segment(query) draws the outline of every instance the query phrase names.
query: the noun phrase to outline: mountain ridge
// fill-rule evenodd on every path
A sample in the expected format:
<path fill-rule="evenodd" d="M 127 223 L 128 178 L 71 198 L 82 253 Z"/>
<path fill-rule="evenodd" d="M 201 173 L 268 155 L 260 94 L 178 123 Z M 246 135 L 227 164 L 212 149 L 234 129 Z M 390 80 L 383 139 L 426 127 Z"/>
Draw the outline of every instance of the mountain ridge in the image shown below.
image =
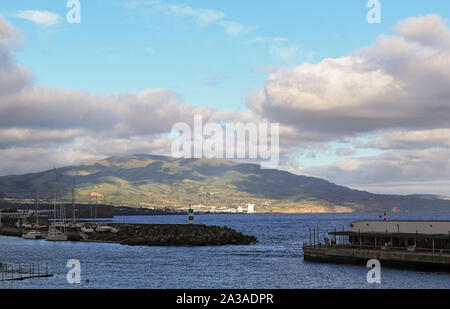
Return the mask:
<path fill-rule="evenodd" d="M 160 155 L 138 154 L 134 155 L 111 157 L 56 169 L 57 173 L 62 176 L 64 189 L 64 199 L 70 202 L 72 184 L 75 180 L 77 201 L 86 202 L 101 199 L 108 204 L 153 208 L 168 207 L 184 210 L 190 204 L 203 206 L 207 210 L 221 209 L 234 210 L 251 203 L 256 205 L 257 211 L 266 212 L 340 212 L 385 211 L 414 212 L 419 211 L 442 212 L 450 212 L 450 200 L 445 197 L 424 194 L 410 195 L 396 195 L 378 194 L 347 188 L 319 178 L 293 174 L 286 171 L 270 169 L 261 169 L 259 165 L 247 163 L 238 163 L 220 159 L 202 159 L 184 158 L 179 159 Z M 37 191 L 43 198 L 52 199 L 55 182 L 51 170 L 42 172 L 0 177 L 0 197 L 21 199 L 34 198 Z"/>

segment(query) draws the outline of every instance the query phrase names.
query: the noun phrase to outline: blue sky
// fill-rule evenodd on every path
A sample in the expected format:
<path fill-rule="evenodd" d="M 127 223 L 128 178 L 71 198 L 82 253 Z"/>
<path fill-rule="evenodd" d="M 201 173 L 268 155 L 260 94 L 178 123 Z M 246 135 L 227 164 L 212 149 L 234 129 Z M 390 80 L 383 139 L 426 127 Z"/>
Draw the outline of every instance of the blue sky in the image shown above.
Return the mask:
<path fill-rule="evenodd" d="M 0 2 L 0 81 L 4 73 L 18 78 L 7 80 L 14 88 L 0 84 L 0 147 L 0 174 L 16 173 L 46 168 L 55 162 L 64 165 L 101 157 L 142 152 L 166 153 L 170 128 L 176 121 L 187 121 L 198 111 L 223 120 L 242 121 L 268 119 L 282 124 L 284 130 L 280 139 L 287 154 L 284 168 L 294 172 L 325 178 L 337 183 L 378 192 L 439 193 L 450 195 L 450 124 L 446 111 L 450 104 L 439 99 L 448 97 L 450 69 L 450 29 L 447 19 L 450 15 L 450 1 L 381 0 L 381 24 L 368 24 L 366 0 L 327 1 L 205 0 L 190 1 L 174 0 L 81 0 L 81 24 L 67 23 L 67 0 L 18 0 Z M 23 45 L 17 50 L 15 43 L 18 31 L 24 36 Z M 32 108 L 38 108 L 41 119 L 28 119 Z M 233 116 L 224 117 L 223 110 L 235 110 Z M 40 152 L 42 161 L 31 161 Z M 204 107 L 213 107 L 219 111 L 215 114 Z M 129 94 L 129 96 L 108 96 L 111 94 Z M 98 115 L 92 116 L 90 110 L 98 111 Z M 35 79 L 29 84 L 29 75 Z"/>
<path fill-rule="evenodd" d="M 69 24 L 64 20 L 68 11 L 65 0 L 22 1 L 2 1 L 1 11 L 9 22 L 23 31 L 27 42 L 18 55 L 18 61 L 32 70 L 38 83 L 99 93 L 125 93 L 157 88 L 171 89 L 181 94 L 185 103 L 220 108 L 245 109 L 245 98 L 252 91 L 262 86 L 267 75 L 251 69 L 269 66 L 288 67 L 298 65 L 306 61 L 318 62 L 325 58 L 345 55 L 365 45 L 373 44 L 379 34 L 390 34 L 396 22 L 404 18 L 438 12 L 449 12 L 450 4 L 446 1 L 382 1 L 382 24 L 368 24 L 366 20 L 366 1 L 359 0 L 339 1 L 236 1 L 194 1 L 184 2 L 171 0 L 163 3 L 178 5 L 187 5 L 194 9 L 208 9 L 223 13 L 226 20 L 231 20 L 251 28 L 248 32 L 230 36 L 218 24 L 200 25 L 190 16 L 169 14 L 151 7 L 126 8 L 131 1 L 81 0 L 82 24 Z M 57 25 L 45 26 L 14 17 L 18 10 L 44 10 L 58 13 L 62 18 Z"/>

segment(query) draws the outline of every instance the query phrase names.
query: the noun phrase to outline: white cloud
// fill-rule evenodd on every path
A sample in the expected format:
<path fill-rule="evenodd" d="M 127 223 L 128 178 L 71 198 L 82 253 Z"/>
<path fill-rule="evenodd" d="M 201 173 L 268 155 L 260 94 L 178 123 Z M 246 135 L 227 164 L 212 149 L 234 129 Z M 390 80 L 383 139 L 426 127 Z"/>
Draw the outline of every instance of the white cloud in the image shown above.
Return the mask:
<path fill-rule="evenodd" d="M 338 156 L 347 157 L 356 154 L 356 150 L 352 148 L 340 148 L 335 151 L 335 154 Z"/>
<path fill-rule="evenodd" d="M 21 11 L 18 11 L 14 16 L 18 18 L 20 18 L 39 24 L 46 26 L 49 26 L 54 25 L 58 23 L 61 17 L 56 13 L 47 11 L 31 10 L 25 10 Z"/>
<path fill-rule="evenodd" d="M 401 150 L 389 152 L 376 156 L 341 161 L 325 166 L 304 169 L 303 172 L 337 182 L 341 184 L 353 187 L 366 187 L 371 186 L 381 188 L 383 187 L 388 188 L 391 184 L 396 183 L 403 184 L 403 190 L 407 189 L 404 184 L 409 183 L 413 183 L 417 184 L 421 182 L 424 186 L 439 183 L 448 183 L 450 170 L 450 149 L 438 148 L 431 148 L 422 150 Z M 447 188 L 447 195 L 450 193 Z M 425 192 L 416 192 L 417 193 L 427 193 Z"/>
<path fill-rule="evenodd" d="M 7 23 L 1 14 L 0 15 L 0 50 L 3 52 L 13 50 L 21 46 L 23 42 L 23 37 L 21 32 Z"/>
<path fill-rule="evenodd" d="M 450 127 L 450 106 L 447 101 L 450 96 L 450 48 L 436 40 L 428 39 L 426 44 L 421 43 L 422 36 L 410 34 L 402 36 L 406 31 L 402 26 L 402 31 L 393 36 L 381 36 L 374 45 L 359 50 L 349 56 L 326 59 L 316 65 L 306 63 L 288 70 L 275 71 L 270 74 L 263 88 L 248 96 L 247 105 L 263 117 L 297 127 L 300 132 L 314 132 L 323 135 L 323 141 L 353 136 L 390 128 L 395 129 L 429 129 Z M 430 25 L 429 29 L 420 29 L 430 36 L 446 37 L 450 30 L 440 18 L 441 27 L 436 26 L 437 17 L 433 15 L 418 19 L 409 20 L 405 23 L 413 26 L 417 22 L 421 25 Z M 285 55 L 293 55 L 294 50 Z"/>
<path fill-rule="evenodd" d="M 380 133 L 380 135 L 363 142 L 358 141 L 354 141 L 355 145 L 362 148 L 395 149 L 425 149 L 436 146 L 443 147 L 450 147 L 450 129 L 447 128 L 443 129 L 421 130 L 396 130 Z"/>
<path fill-rule="evenodd" d="M 362 48 L 347 56 L 326 59 L 316 64 L 307 63 L 288 69 L 270 68 L 264 87 L 253 93 L 247 98 L 247 106 L 260 116 L 291 128 L 291 132 L 282 138 L 295 140 L 297 145 L 315 146 L 322 143 L 345 141 L 352 148 L 339 150 L 334 153 L 348 158 L 354 154 L 353 148 L 363 148 L 389 150 L 377 156 L 338 161 L 320 167 L 300 169 L 304 173 L 358 188 L 385 188 L 389 192 L 389 185 L 384 186 L 384 182 L 397 183 L 402 192 L 408 192 L 408 183 L 416 191 L 420 182 L 428 190 L 437 182 L 448 183 L 449 178 L 450 124 L 450 30 L 444 19 L 435 14 L 422 17 L 414 17 L 400 22 L 395 28 L 396 34 L 389 36 L 381 35 L 375 44 Z M 296 54 L 293 49 L 286 53 L 286 57 Z"/>
<path fill-rule="evenodd" d="M 375 193 L 388 194 L 402 194 L 406 195 L 415 194 L 431 194 L 443 196 L 448 196 L 449 194 L 450 181 L 446 180 L 438 180 L 434 181 L 430 180 L 425 182 L 423 181 L 396 181 L 392 182 L 386 181 L 382 183 L 374 184 L 359 185 L 349 186 L 357 189 Z"/>
<path fill-rule="evenodd" d="M 249 40 L 250 43 L 269 43 L 284 42 L 288 42 L 289 40 L 288 38 L 282 37 L 254 37 Z"/>
<path fill-rule="evenodd" d="M 434 46 L 440 46 L 448 48 L 450 47 L 450 33 L 448 27 L 444 24 L 448 21 L 437 15 L 430 15 L 425 17 L 412 17 L 398 23 L 396 27 L 396 32 L 410 41 L 415 41 L 423 45 Z"/>
<path fill-rule="evenodd" d="M 136 9 L 144 7 L 154 8 L 168 15 L 187 17 L 189 18 L 198 25 L 202 27 L 213 25 L 217 25 L 222 27 L 227 35 L 232 36 L 247 34 L 257 29 L 257 26 L 248 26 L 233 20 L 229 20 L 224 12 L 212 9 L 194 8 L 184 4 L 170 4 L 157 0 L 149 0 L 145 1 L 135 1 L 129 2 L 124 6 L 128 9 Z"/>
<path fill-rule="evenodd" d="M 133 153 L 150 153 L 169 154 L 171 141 L 167 136 L 175 122 L 186 122 L 192 125 L 195 115 L 202 114 L 204 121 L 243 120 L 254 119 L 254 113 L 204 108 L 184 104 L 179 94 L 166 89 L 150 89 L 138 93 L 94 95 L 87 92 L 32 84 L 32 75 L 26 69 L 16 65 L 14 57 L 15 48 L 19 45 L 21 33 L 6 23 L 0 15 L 0 175 L 39 170 L 69 164 L 83 160 L 114 155 L 121 155 Z"/>
<path fill-rule="evenodd" d="M 41 145 L 49 143 L 60 143 L 67 142 L 73 139 L 78 136 L 81 136 L 88 131 L 81 129 L 73 129 L 61 130 L 57 129 L 49 130 L 42 129 L 20 128 L 10 127 L 12 128 L 0 129 L 0 149 L 7 149 L 14 146 L 22 146 Z"/>
<path fill-rule="evenodd" d="M 257 29 L 257 26 L 247 26 L 237 22 L 231 21 L 222 21 L 218 23 L 224 28 L 226 33 L 230 36 L 235 36 L 249 33 Z"/>
<path fill-rule="evenodd" d="M 280 130 L 281 161 L 290 166 L 299 151 L 311 158 L 327 148 L 327 143 L 346 139 L 349 146 L 393 150 L 377 156 L 347 160 L 313 168 L 295 170 L 358 188 L 394 188 L 395 184 L 405 192 L 410 188 L 417 191 L 421 182 L 426 189 L 449 182 L 450 134 L 450 45 L 442 41 L 450 32 L 441 18 L 432 15 L 403 22 L 396 27 L 397 34 L 390 36 L 381 36 L 374 45 L 363 48 L 348 56 L 327 59 L 317 64 L 305 64 L 289 69 L 270 67 L 252 69 L 269 73 L 265 86 L 248 97 L 247 103 L 251 110 L 244 111 L 218 110 L 184 104 L 180 95 L 170 90 L 156 89 L 122 95 L 95 95 L 80 91 L 32 85 L 32 76 L 26 69 L 15 64 L 14 54 L 21 41 L 20 32 L 9 25 L 0 16 L 0 158 L 0 174 L 35 171 L 107 156 L 135 153 L 150 153 L 169 154 L 171 139 L 166 135 L 176 121 L 191 122 L 194 114 L 202 114 L 205 121 L 259 121 L 263 119 L 281 123 Z M 222 19 L 197 15 L 187 7 L 172 11 L 191 17 L 198 24 L 218 24 Z M 345 158 L 355 153 L 352 147 L 335 150 L 334 154 Z M 213 78 L 212 83 L 219 81 Z"/>
<path fill-rule="evenodd" d="M 274 45 L 270 46 L 269 51 L 270 55 L 276 59 L 280 59 L 284 61 L 288 61 L 290 60 L 297 55 L 299 51 L 298 47 L 294 45 L 288 46 L 277 46 Z"/>
<path fill-rule="evenodd" d="M 27 85 L 31 84 L 32 78 L 31 73 L 25 68 L 16 64 L 14 52 L 21 46 L 23 38 L 21 32 L 9 25 L 0 14 L 0 96 L 17 92 Z"/>
<path fill-rule="evenodd" d="M 226 16 L 225 13 L 219 11 L 208 9 L 195 9 L 189 6 L 185 5 L 181 5 L 165 4 L 161 2 L 157 2 L 155 6 L 159 9 L 171 14 L 182 16 L 189 16 L 193 18 L 194 22 L 201 26 L 206 26 L 214 23 L 222 19 Z"/>
<path fill-rule="evenodd" d="M 302 50 L 300 46 L 290 43 L 289 39 L 285 37 L 254 37 L 247 41 L 251 44 L 266 44 L 268 48 L 269 55 L 277 62 L 293 62 L 297 63 L 300 62 L 311 62 L 314 57 L 314 52 L 310 51 L 306 51 Z"/>

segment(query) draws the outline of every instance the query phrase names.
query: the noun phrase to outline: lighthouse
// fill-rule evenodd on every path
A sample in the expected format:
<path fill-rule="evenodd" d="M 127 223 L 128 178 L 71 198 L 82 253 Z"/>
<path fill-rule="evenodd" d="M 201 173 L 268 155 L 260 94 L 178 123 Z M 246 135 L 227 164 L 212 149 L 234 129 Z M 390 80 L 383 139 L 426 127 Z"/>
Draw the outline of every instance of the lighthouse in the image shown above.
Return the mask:
<path fill-rule="evenodd" d="M 194 224 L 194 212 L 190 204 L 189 206 L 189 214 L 188 216 L 189 224 Z"/>

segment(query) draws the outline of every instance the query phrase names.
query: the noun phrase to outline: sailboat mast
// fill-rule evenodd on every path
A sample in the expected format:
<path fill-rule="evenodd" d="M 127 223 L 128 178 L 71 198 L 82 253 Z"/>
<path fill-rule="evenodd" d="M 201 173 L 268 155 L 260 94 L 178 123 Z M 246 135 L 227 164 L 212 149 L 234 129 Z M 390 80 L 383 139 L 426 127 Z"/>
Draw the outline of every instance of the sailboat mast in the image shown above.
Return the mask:
<path fill-rule="evenodd" d="M 65 223 L 65 208 L 63 198 L 63 189 L 62 176 L 60 176 L 59 180 L 59 184 L 60 192 L 59 190 L 60 214 L 60 218 L 63 223 Z"/>
<path fill-rule="evenodd" d="M 64 201 L 63 199 L 64 197 L 63 179 L 62 175 L 60 175 L 59 180 L 59 201 L 60 215 L 60 219 L 63 226 L 63 233 L 66 233 L 66 213 Z"/>
<path fill-rule="evenodd" d="M 54 198 L 53 197 L 54 203 L 54 219 L 56 222 L 57 216 L 57 184 L 57 178 L 56 167 L 54 170 L 54 188 L 53 192 Z"/>
<path fill-rule="evenodd" d="M 75 180 L 73 180 L 72 195 L 72 210 L 73 222 L 75 222 Z"/>
<path fill-rule="evenodd" d="M 35 205 L 36 207 L 35 212 L 36 216 L 35 214 L 36 220 L 36 226 L 39 226 L 39 216 L 38 212 L 39 210 L 38 197 L 39 199 L 38 194 L 38 192 L 36 192 L 36 196 Z"/>

